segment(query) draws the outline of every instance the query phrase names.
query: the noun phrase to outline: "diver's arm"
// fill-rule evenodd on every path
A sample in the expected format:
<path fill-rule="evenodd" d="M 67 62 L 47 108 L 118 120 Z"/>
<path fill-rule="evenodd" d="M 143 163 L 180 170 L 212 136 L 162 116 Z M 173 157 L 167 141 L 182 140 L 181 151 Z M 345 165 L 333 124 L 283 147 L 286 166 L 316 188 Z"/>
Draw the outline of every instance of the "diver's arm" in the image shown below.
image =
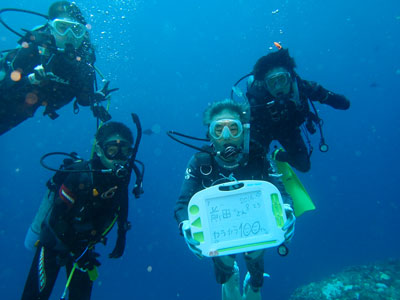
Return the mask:
<path fill-rule="evenodd" d="M 120 209 L 117 222 L 118 226 L 118 230 L 116 243 L 113 250 L 109 255 L 110 258 L 118 258 L 122 256 L 124 252 L 126 241 L 126 233 L 130 228 L 130 224 L 128 221 L 129 199 L 128 194 L 128 185 L 124 186 L 120 195 Z"/>
<path fill-rule="evenodd" d="M 126 228 L 128 221 L 129 202 L 128 191 L 128 186 L 124 185 L 121 192 L 120 197 L 120 210 L 117 222 L 118 226 L 118 232 L 127 230 Z"/>
<path fill-rule="evenodd" d="M 29 45 L 31 46 L 26 48 L 20 47 L 16 49 L 9 52 L 3 62 L 3 66 L 1 66 L 5 71 L 6 73 L 1 83 L 3 92 L 15 93 L 15 88 L 19 89 L 27 86 L 31 86 L 31 83 L 28 77 L 34 69 L 36 65 L 40 64 L 40 58 L 38 53 L 38 49 L 33 45 Z"/>
<path fill-rule="evenodd" d="M 300 92 L 302 92 L 312 101 L 317 101 L 323 104 L 326 104 L 336 109 L 347 110 L 350 106 L 350 102 L 345 96 L 338 94 L 332 92 L 326 89 L 316 82 L 304 80 L 298 77 L 297 80 L 298 80 Z"/>
<path fill-rule="evenodd" d="M 188 213 L 187 211 L 189 202 L 193 195 L 199 191 L 203 189 L 201 182 L 202 181 L 198 173 L 199 166 L 194 155 L 189 162 L 185 173 L 185 177 L 183 182 L 181 188 L 180 194 L 175 206 L 174 212 L 177 223 L 179 224 L 183 221 L 188 220 Z"/>
<path fill-rule="evenodd" d="M 273 176 L 269 175 L 269 179 L 268 181 L 277 187 L 280 192 L 282 197 L 283 203 L 288 204 L 291 206 L 293 206 L 293 201 L 291 197 L 287 192 L 281 179 L 278 177 Z"/>
<path fill-rule="evenodd" d="M 82 106 L 91 106 L 95 101 L 94 84 L 95 78 L 95 74 L 93 69 L 88 67 L 83 68 L 78 71 L 81 73 L 77 74 L 77 75 L 79 79 L 77 80 L 76 93 L 76 99 L 78 104 Z"/>
<path fill-rule="evenodd" d="M 15 50 L 10 51 L 5 59 L 8 65 L 8 71 L 5 80 L 6 80 L 7 88 L 15 87 L 16 85 L 20 88 L 28 85 L 32 85 L 32 80 L 27 77 L 34 72 L 34 68 L 43 64 L 43 60 L 48 60 L 50 54 L 45 53 L 49 51 L 55 43 L 54 38 L 46 28 L 46 26 L 41 26 L 34 30 L 28 32 L 17 42 L 22 46 L 18 46 Z M 18 74 L 10 75 L 15 71 L 20 72 L 22 78 L 18 79 Z"/>

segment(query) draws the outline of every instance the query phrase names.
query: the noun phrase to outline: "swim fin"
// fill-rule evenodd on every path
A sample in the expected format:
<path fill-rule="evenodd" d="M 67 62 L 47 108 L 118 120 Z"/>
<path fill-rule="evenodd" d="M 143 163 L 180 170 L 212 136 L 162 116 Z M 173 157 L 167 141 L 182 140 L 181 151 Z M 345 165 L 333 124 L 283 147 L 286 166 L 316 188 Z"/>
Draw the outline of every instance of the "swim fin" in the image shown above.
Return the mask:
<path fill-rule="evenodd" d="M 236 260 L 234 263 L 234 272 L 230 279 L 225 283 L 222 286 L 222 300 L 241 300 L 242 298 L 240 291 L 240 284 L 239 280 L 240 280 L 239 268 L 237 265 Z"/>
<path fill-rule="evenodd" d="M 307 211 L 314 210 L 315 206 L 305 188 L 291 167 L 287 162 L 276 161 L 275 162 L 278 173 L 282 174 L 281 178 L 285 187 L 286 191 L 289 193 L 293 200 L 293 204 L 294 208 L 295 216 L 298 217 Z"/>
<path fill-rule="evenodd" d="M 261 293 L 260 289 L 254 290 L 253 289 L 250 285 L 250 274 L 248 271 L 244 280 L 243 287 L 243 300 L 261 300 Z"/>

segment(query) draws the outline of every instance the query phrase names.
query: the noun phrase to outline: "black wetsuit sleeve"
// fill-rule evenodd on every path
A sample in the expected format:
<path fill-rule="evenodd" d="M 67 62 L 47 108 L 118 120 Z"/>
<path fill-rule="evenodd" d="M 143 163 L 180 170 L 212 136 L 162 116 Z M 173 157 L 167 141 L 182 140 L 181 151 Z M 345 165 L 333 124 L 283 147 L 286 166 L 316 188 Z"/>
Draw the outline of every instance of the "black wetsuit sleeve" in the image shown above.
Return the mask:
<path fill-rule="evenodd" d="M 129 201 L 128 194 L 128 185 L 126 184 L 123 188 L 120 194 L 120 209 L 117 222 L 118 224 L 118 228 L 117 239 L 113 251 L 109 255 L 110 258 L 118 258 L 122 256 L 124 252 L 126 243 L 126 233 L 129 229 L 128 214 L 129 204 L 128 199 Z"/>
<path fill-rule="evenodd" d="M 54 38 L 47 30 L 43 28 L 28 32 L 18 42 L 21 46 L 9 52 L 5 59 L 7 62 L 7 73 L 4 81 L 7 89 L 17 86 L 19 88 L 23 87 L 27 85 L 31 85 L 27 76 L 33 72 L 36 66 L 43 64 L 43 59 L 44 57 L 39 49 L 39 47 L 47 48 L 55 43 Z M 10 75 L 13 71 L 17 71 L 21 72 L 21 80 L 12 80 Z M 16 92 L 11 89 L 12 94 Z"/>
<path fill-rule="evenodd" d="M 128 219 L 129 203 L 128 190 L 128 186 L 124 184 L 122 191 L 120 195 L 120 209 L 117 222 L 118 226 L 118 234 L 125 234 L 128 229 Z"/>
<path fill-rule="evenodd" d="M 290 131 L 287 135 L 283 136 L 278 139 L 279 143 L 284 147 L 285 151 L 279 151 L 277 155 L 276 154 L 276 159 L 280 161 L 287 162 L 301 172 L 305 172 L 309 171 L 311 167 L 311 163 L 309 153 L 299 128 L 295 128 L 294 130 Z"/>
<path fill-rule="evenodd" d="M 25 86 L 31 85 L 27 76 L 34 71 L 33 70 L 36 66 L 40 64 L 40 59 L 37 47 L 32 44 L 26 48 L 20 47 L 9 53 L 5 59 L 9 65 L 5 65 L 2 67 L 6 69 L 6 74 L 3 80 L 1 85 L 4 92 L 8 92 L 15 93 L 14 88 L 18 87 L 19 89 Z M 11 74 L 14 71 L 18 71 L 21 75 L 21 80 L 13 80 Z"/>
<path fill-rule="evenodd" d="M 188 220 L 188 205 L 190 200 L 194 194 L 203 189 L 204 189 L 202 185 L 202 180 L 199 171 L 200 167 L 197 160 L 194 155 L 189 162 L 186 169 L 185 173 L 185 177 L 182 184 L 180 194 L 176 203 L 174 211 L 175 213 L 175 218 L 178 224 L 185 220 Z"/>
<path fill-rule="evenodd" d="M 350 102 L 345 96 L 338 94 L 332 92 L 326 89 L 316 82 L 304 80 L 298 77 L 298 80 L 300 92 L 304 93 L 312 101 L 317 101 L 323 104 L 326 104 L 336 109 L 347 110 L 350 106 Z"/>
<path fill-rule="evenodd" d="M 94 88 L 95 74 L 94 69 L 90 67 L 86 64 L 85 67 L 80 69 L 78 74 L 77 75 L 78 79 L 77 82 L 78 82 L 76 90 L 76 99 L 78 104 L 82 106 L 89 106 L 93 103 L 94 99 Z"/>

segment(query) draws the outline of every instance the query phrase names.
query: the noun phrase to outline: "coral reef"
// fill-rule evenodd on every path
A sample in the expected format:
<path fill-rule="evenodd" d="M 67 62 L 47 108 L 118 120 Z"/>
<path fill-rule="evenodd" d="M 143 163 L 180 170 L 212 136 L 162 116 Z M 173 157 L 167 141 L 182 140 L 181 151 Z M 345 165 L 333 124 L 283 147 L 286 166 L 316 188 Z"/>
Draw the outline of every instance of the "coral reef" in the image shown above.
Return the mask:
<path fill-rule="evenodd" d="M 400 260 L 388 260 L 388 261 L 367 265 L 349 267 L 342 272 L 332 275 L 327 279 L 318 282 L 314 282 L 296 289 L 289 300 L 354 300 L 358 299 L 363 300 L 391 300 L 400 299 Z"/>

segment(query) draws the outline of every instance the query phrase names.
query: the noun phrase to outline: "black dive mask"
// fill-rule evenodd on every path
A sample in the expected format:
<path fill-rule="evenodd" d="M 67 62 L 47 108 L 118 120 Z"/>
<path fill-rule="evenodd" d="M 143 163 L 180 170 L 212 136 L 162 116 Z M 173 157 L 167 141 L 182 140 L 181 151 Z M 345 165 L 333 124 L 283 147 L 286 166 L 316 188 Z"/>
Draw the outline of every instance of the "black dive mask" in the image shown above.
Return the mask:
<path fill-rule="evenodd" d="M 102 147 L 104 154 L 105 155 L 107 159 L 112 160 L 127 161 L 133 153 L 133 148 L 132 148 L 130 143 L 125 141 L 117 140 L 105 143 Z"/>

